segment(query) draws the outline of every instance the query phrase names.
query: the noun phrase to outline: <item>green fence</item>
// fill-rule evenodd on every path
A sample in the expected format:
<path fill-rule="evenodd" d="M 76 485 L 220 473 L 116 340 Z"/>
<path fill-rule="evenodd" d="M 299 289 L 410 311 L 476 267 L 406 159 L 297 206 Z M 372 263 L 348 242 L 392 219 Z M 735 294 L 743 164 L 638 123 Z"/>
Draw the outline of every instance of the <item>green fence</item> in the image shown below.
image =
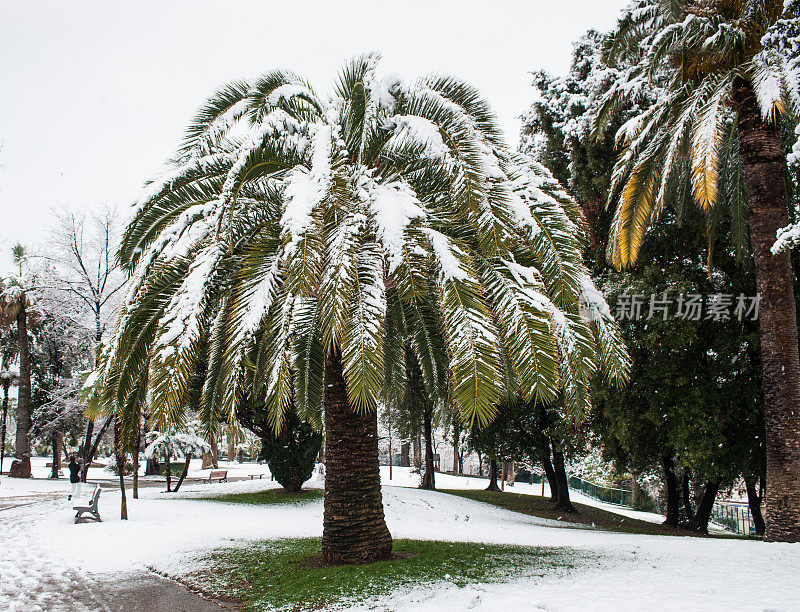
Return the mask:
<path fill-rule="evenodd" d="M 589 481 L 577 476 L 570 476 L 568 482 L 570 488 L 578 491 L 585 495 L 606 503 L 623 506 L 632 506 L 632 491 L 625 489 L 608 487 Z"/>
<path fill-rule="evenodd" d="M 722 526 L 726 529 L 742 535 L 755 535 L 756 533 L 751 514 L 748 505 L 744 503 L 728 502 L 715 502 L 712 509 L 712 520 Z"/>

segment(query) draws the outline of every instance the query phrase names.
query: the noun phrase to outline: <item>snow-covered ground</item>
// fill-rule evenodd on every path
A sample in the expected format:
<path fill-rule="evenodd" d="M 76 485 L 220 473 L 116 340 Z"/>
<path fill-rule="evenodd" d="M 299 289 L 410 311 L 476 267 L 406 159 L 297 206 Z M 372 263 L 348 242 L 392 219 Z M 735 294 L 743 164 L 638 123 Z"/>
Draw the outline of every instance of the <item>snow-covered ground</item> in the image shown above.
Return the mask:
<path fill-rule="evenodd" d="M 800 610 L 800 546 L 750 541 L 632 535 L 589 530 L 515 513 L 459 497 L 414 489 L 417 475 L 395 467 L 390 486 L 386 469 L 384 495 L 387 520 L 394 537 L 561 547 L 588 554 L 589 562 L 580 561 L 572 572 L 505 583 L 459 587 L 447 582 L 388 593 L 373 609 L 410 610 L 678 610 Z M 104 523 L 74 525 L 65 483 L 0 479 L 0 490 L 14 490 L 27 505 L 0 510 L 0 610 L 92 610 L 115 609 L 105 598 L 106 586 L 153 569 L 177 576 L 192 570 L 205 551 L 218 546 L 246 545 L 250 540 L 321 535 L 322 501 L 283 506 L 251 506 L 194 500 L 198 495 L 260 490 L 277 485 L 266 479 L 207 485 L 194 482 L 179 494 L 165 494 L 160 487 L 142 488 L 140 500 L 129 500 L 129 521 L 119 521 L 119 491 L 104 490 L 99 501 Z M 437 485 L 443 488 L 479 488 L 485 481 L 437 474 Z M 517 484 L 513 489 L 520 492 L 533 486 Z"/>

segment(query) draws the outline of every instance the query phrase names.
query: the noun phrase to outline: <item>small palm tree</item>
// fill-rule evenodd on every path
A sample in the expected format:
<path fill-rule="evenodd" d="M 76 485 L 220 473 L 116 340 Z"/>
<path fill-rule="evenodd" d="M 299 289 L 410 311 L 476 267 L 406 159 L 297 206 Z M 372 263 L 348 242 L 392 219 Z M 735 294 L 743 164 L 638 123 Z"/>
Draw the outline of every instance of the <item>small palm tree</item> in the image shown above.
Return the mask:
<path fill-rule="evenodd" d="M 787 225 L 786 162 L 781 144 L 780 118 L 786 116 L 796 119 L 800 111 L 798 59 L 781 50 L 781 34 L 799 34 L 800 3 L 780 0 L 640 0 L 627 9 L 605 46 L 605 61 L 629 65 L 626 80 L 611 89 L 598 113 L 594 129 L 599 136 L 621 100 L 642 82 L 655 79 L 665 88 L 662 100 L 626 123 L 616 136 L 623 149 L 614 171 L 609 202 L 618 202 L 609 249 L 614 264 L 623 268 L 635 264 L 646 231 L 671 200 L 680 203 L 685 192 L 715 221 L 723 204 L 730 204 L 733 233 L 745 237 L 748 228 L 755 261 L 757 286 L 762 301 L 760 322 L 767 435 L 767 540 L 800 541 L 800 430 L 800 366 L 792 270 L 788 254 L 770 252 L 779 229 Z"/>
<path fill-rule="evenodd" d="M 26 282 L 22 275 L 23 267 L 26 256 L 26 248 L 18 243 L 13 248 L 12 254 L 14 262 L 19 268 L 20 276 L 11 276 L 0 280 L 0 325 L 7 326 L 16 325 L 19 363 L 17 414 L 16 418 L 17 426 L 15 445 L 16 460 L 12 464 L 9 475 L 13 477 L 31 478 L 30 452 L 31 454 L 30 431 L 32 423 L 31 404 L 31 377 L 30 340 L 28 335 L 29 301 L 26 291 Z M 5 421 L 3 422 L 3 433 L 5 430 Z"/>
<path fill-rule="evenodd" d="M 510 151 L 487 104 L 470 85 L 450 77 L 426 77 L 411 85 L 376 77 L 377 56 L 365 54 L 344 66 L 330 98 L 319 97 L 307 82 L 289 72 L 271 72 L 254 81 L 231 83 L 202 106 L 168 173 L 149 185 L 123 238 L 120 257 L 133 276 L 130 295 L 99 374 L 104 400 L 130 415 L 145 406 L 161 430 L 186 418 L 192 379 L 202 362 L 205 380 L 199 407 L 204 424 L 213 430 L 218 413 L 232 420 L 240 401 L 267 404 L 276 431 L 289 408 L 325 429 L 326 472 L 323 553 L 329 563 L 364 563 L 390 556 L 392 541 L 383 516 L 378 460 L 377 403 L 399 400 L 404 389 L 406 349 L 415 353 L 428 393 L 437 401 L 453 401 L 464 421 L 488 422 L 506 393 L 550 403 L 562 388 L 575 417 L 587 411 L 589 379 L 600 363 L 614 382 L 625 378 L 628 359 L 617 328 L 581 261 L 582 220 L 576 206 L 546 171 Z M 139 415 L 122 419 L 136 424 Z"/>

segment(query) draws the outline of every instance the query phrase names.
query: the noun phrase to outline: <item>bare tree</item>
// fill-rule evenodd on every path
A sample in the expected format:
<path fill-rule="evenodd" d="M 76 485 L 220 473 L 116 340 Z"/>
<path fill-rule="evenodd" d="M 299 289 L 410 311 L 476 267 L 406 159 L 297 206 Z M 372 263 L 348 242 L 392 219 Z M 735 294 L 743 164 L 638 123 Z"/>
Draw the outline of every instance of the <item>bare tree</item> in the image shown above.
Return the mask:
<path fill-rule="evenodd" d="M 126 276 L 119 266 L 116 258 L 118 213 L 112 208 L 105 208 L 88 214 L 63 207 L 53 211 L 55 221 L 48 246 L 42 256 L 46 262 L 47 284 L 69 305 L 76 306 L 85 318 L 87 327 L 91 327 L 98 356 L 103 336 L 117 310 L 122 289 L 126 282 Z M 99 441 L 109 427 L 111 420 L 106 420 L 94 437 L 95 422 L 90 419 L 87 425 L 85 439 L 80 452 L 85 462 L 83 481 L 96 452 Z"/>

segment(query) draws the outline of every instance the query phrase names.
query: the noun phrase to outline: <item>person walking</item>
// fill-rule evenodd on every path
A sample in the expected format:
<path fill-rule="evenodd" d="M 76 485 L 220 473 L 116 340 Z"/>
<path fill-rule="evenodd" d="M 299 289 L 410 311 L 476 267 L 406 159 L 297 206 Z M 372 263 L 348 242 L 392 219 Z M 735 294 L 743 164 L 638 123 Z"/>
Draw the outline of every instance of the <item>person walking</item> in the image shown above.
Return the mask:
<path fill-rule="evenodd" d="M 72 499 L 74 494 L 76 498 L 80 498 L 81 488 L 81 479 L 80 477 L 82 465 L 81 466 L 82 461 L 78 460 L 75 455 L 71 455 L 68 467 L 70 474 L 70 484 L 71 488 L 68 500 Z"/>

